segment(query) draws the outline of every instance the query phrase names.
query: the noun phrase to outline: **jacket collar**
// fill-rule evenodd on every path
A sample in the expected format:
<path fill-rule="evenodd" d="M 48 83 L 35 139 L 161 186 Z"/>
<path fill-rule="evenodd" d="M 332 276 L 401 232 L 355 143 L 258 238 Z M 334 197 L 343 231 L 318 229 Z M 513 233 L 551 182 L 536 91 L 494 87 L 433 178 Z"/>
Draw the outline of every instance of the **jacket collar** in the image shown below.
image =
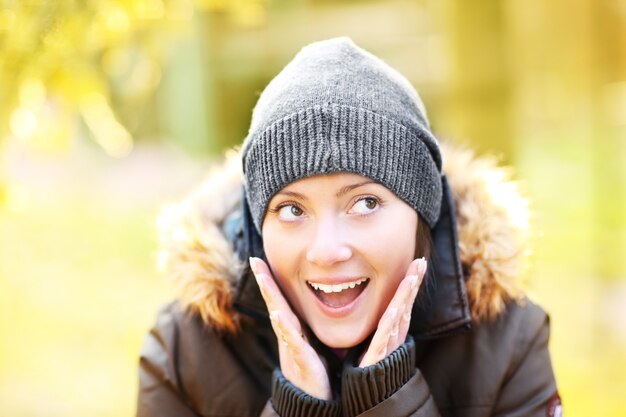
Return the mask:
<path fill-rule="evenodd" d="M 416 340 L 429 340 L 468 330 L 471 326 L 471 318 L 460 258 L 453 197 L 445 174 L 442 178 L 443 192 L 441 215 L 435 226 L 431 231 L 434 247 L 434 253 L 431 259 L 425 286 L 420 292 L 413 309 L 410 332 Z M 240 210 L 231 216 L 225 224 L 227 235 L 231 239 L 240 259 L 244 262 L 249 256 L 264 257 L 262 241 L 252 222 L 248 205 L 244 193 Z M 267 309 L 249 267 L 245 267 L 241 273 L 234 304 L 241 313 L 257 318 L 267 319 Z"/>
<path fill-rule="evenodd" d="M 517 182 L 511 180 L 511 170 L 506 167 L 497 167 L 494 158 L 475 157 L 471 151 L 442 144 L 444 159 L 443 180 L 444 197 L 439 221 L 432 229 L 436 258 L 431 259 L 429 273 L 415 306 L 411 330 L 417 339 L 433 338 L 469 327 L 468 307 L 472 323 L 495 319 L 511 301 L 524 299 L 518 279 L 525 272 L 526 258 L 529 254 L 530 214 L 528 202 L 519 191 Z M 224 162 L 213 169 L 199 187 L 179 202 L 166 206 L 159 216 L 158 227 L 160 244 L 159 269 L 175 283 L 181 307 L 199 315 L 206 325 L 218 331 L 236 332 L 244 313 L 255 315 L 266 312 L 254 280 L 246 270 L 248 253 L 262 256 L 261 238 L 251 233 L 252 223 L 245 227 L 247 205 L 242 200 L 241 158 L 238 152 L 229 152 Z"/>

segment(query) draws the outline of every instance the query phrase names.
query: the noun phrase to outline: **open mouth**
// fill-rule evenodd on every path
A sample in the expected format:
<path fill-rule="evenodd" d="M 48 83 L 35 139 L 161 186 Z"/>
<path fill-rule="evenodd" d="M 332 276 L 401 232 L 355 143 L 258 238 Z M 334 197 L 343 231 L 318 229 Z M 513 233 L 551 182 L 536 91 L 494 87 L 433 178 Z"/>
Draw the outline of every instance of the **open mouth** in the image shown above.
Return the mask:
<path fill-rule="evenodd" d="M 307 281 L 307 283 L 316 297 L 326 305 L 333 308 L 338 308 L 346 306 L 358 298 L 360 294 L 364 291 L 369 282 L 369 278 L 364 278 L 359 280 L 338 284 L 324 284 Z"/>

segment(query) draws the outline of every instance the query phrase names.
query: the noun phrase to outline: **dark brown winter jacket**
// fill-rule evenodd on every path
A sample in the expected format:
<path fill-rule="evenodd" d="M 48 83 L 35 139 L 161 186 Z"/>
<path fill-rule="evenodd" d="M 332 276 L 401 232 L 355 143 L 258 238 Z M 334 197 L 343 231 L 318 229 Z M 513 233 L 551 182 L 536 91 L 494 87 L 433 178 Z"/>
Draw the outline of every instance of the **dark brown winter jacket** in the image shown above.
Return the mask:
<path fill-rule="evenodd" d="M 441 225 L 447 221 L 450 232 L 435 240 L 437 252 L 443 254 L 431 269 L 414 307 L 408 341 L 382 362 L 361 370 L 348 359 L 342 361 L 321 347 L 320 351 L 326 356 L 337 399 L 328 403 L 308 396 L 286 381 L 280 372 L 276 340 L 267 317 L 267 312 L 255 283 L 240 256 L 246 246 L 240 212 L 241 176 L 236 153 L 230 156 L 225 164 L 214 171 L 200 188 L 181 203 L 166 209 L 160 222 L 162 247 L 160 266 L 175 280 L 180 291 L 178 299 L 162 309 L 141 351 L 138 416 L 295 416 L 334 415 L 356 416 L 559 416 L 560 402 L 548 352 L 549 322 L 546 313 L 523 295 L 518 285 L 527 251 L 528 207 L 504 169 L 496 168 L 492 160 L 474 158 L 470 152 L 444 147 L 444 170 L 454 205 L 442 209 Z"/>

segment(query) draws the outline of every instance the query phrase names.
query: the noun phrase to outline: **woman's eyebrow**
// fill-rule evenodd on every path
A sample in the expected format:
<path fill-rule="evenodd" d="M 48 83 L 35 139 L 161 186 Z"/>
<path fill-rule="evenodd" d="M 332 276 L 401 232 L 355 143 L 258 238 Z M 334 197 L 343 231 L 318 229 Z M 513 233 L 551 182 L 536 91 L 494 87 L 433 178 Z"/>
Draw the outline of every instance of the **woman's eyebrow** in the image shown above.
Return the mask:
<path fill-rule="evenodd" d="M 353 190 L 359 187 L 369 184 L 376 184 L 376 182 L 372 180 L 367 180 L 362 182 L 344 186 L 336 193 L 336 197 L 340 197 Z"/>
<path fill-rule="evenodd" d="M 353 190 L 359 187 L 369 184 L 377 184 L 377 182 L 370 180 L 366 180 L 358 183 L 347 185 L 343 187 L 336 193 L 336 197 L 340 197 Z M 284 195 L 295 198 L 303 200 L 308 200 L 308 198 L 303 194 L 293 191 L 285 190 L 283 189 L 276 194 L 279 195 Z"/>
<path fill-rule="evenodd" d="M 308 199 L 305 195 L 295 192 L 286 190 L 282 190 L 278 192 L 277 195 L 284 195 L 299 199 L 304 200 L 308 200 Z"/>

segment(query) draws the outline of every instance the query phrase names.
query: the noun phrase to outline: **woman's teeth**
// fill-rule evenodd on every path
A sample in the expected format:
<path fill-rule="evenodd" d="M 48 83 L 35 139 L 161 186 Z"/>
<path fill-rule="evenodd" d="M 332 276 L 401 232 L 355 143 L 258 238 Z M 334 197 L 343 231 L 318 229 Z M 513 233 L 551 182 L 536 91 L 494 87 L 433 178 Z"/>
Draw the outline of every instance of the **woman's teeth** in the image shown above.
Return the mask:
<path fill-rule="evenodd" d="M 313 289 L 317 291 L 317 290 L 321 291 L 325 293 L 334 293 L 332 292 L 338 293 L 342 291 L 350 288 L 354 288 L 359 285 L 367 281 L 369 278 L 364 278 L 359 280 L 340 284 L 323 284 L 319 283 L 309 282 L 308 283 Z"/>

